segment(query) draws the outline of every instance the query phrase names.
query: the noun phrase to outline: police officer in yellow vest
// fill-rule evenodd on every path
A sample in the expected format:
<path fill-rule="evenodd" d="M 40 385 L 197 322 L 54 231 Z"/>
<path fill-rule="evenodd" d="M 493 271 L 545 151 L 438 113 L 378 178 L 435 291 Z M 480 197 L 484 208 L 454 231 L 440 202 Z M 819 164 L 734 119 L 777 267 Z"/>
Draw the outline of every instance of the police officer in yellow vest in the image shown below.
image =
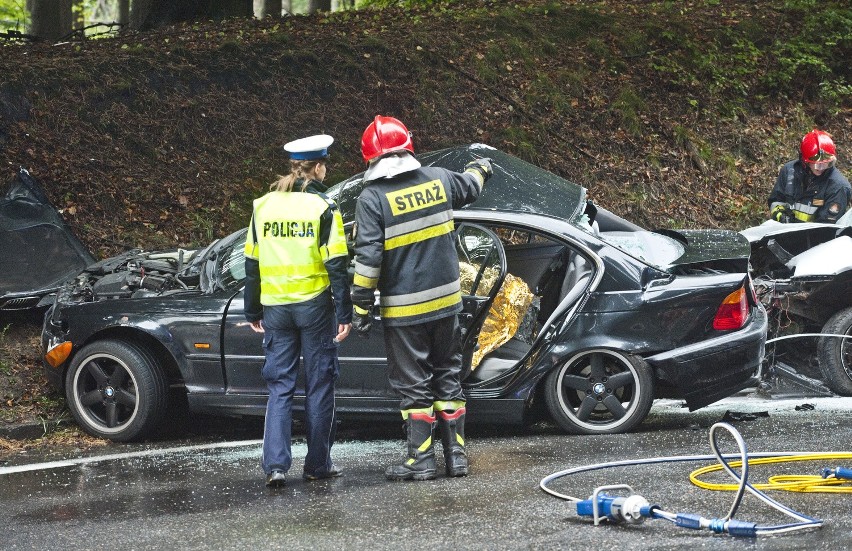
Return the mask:
<path fill-rule="evenodd" d="M 291 445 L 292 404 L 299 364 L 300 354 L 304 356 L 306 402 L 305 407 L 308 452 L 304 462 L 303 479 L 312 480 L 341 476 L 341 471 L 333 464 L 330 453 L 335 434 L 334 389 L 339 370 L 337 344 L 348 336 L 351 326 L 352 308 L 348 285 L 348 255 L 341 216 L 334 202 L 323 195 L 328 147 L 334 142 L 332 136 L 318 135 L 289 142 L 284 149 L 290 153 L 291 173 L 272 184 L 270 192 L 255 201 L 245 247 L 246 282 L 244 296 L 245 316 L 255 331 L 264 333 L 263 343 L 266 359 L 262 372 L 269 389 L 264 435 L 262 461 L 267 487 L 283 486 L 292 461 Z"/>
<path fill-rule="evenodd" d="M 389 480 L 428 480 L 436 477 L 436 460 L 432 441 L 436 423 L 440 428 L 447 476 L 464 476 L 469 472 L 464 440 L 466 404 L 460 381 L 462 363 L 460 333 L 457 316 L 462 309 L 458 260 L 453 237 L 453 210 L 476 200 L 492 171 L 489 159 L 478 159 L 467 164 L 463 174 L 436 167 L 422 167 L 413 154 L 414 150 L 408 129 L 394 117 L 377 116 L 362 135 L 362 155 L 368 166 L 364 176 L 365 185 L 357 202 L 355 220 L 355 272 L 352 294 L 355 311 L 353 325 L 360 335 L 369 331 L 375 290 L 380 290 L 379 306 L 383 323 L 391 386 L 402 395 L 401 412 L 407 428 L 408 457 L 402 464 L 389 467 L 385 474 Z"/>

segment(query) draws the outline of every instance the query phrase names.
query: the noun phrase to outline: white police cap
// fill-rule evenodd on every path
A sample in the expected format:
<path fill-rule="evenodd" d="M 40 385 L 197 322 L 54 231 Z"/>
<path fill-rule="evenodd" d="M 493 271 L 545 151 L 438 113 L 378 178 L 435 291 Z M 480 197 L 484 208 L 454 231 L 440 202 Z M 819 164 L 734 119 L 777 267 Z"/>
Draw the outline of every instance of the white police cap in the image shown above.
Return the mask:
<path fill-rule="evenodd" d="M 292 160 L 309 160 L 322 159 L 328 156 L 328 148 L 334 141 L 333 137 L 329 135 L 321 134 L 298 139 L 285 144 L 284 149 L 289 153 Z"/>

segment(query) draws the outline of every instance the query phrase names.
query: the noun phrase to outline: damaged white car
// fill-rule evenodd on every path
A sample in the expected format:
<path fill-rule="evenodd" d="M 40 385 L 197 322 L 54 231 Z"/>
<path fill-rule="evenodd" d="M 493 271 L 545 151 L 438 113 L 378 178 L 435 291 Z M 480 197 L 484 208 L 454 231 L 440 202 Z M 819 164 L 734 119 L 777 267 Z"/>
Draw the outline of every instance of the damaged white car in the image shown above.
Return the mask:
<path fill-rule="evenodd" d="M 769 339 L 775 346 L 766 354 L 771 367 L 766 373 L 768 377 L 791 375 L 801 382 L 812 376 L 824 382 L 833 394 L 852 397 L 852 337 L 852 298 L 852 211 L 848 211 L 836 224 L 814 223 L 797 223 L 783 224 L 770 220 L 741 232 L 751 244 L 751 267 L 757 293 L 770 315 Z M 818 385 L 809 385 L 816 391 Z"/>

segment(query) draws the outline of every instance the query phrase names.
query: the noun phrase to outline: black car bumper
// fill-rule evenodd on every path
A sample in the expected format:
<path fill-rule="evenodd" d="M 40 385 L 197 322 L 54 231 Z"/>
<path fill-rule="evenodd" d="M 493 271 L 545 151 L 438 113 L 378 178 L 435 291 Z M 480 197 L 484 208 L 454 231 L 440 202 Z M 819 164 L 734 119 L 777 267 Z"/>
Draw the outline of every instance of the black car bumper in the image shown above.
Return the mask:
<path fill-rule="evenodd" d="M 712 339 L 645 358 L 648 363 L 657 371 L 657 376 L 673 385 L 685 400 L 688 407 L 692 411 L 727 397 L 749 386 L 756 386 L 759 381 L 768 325 L 767 312 L 760 306 L 753 310 L 751 320 L 744 329 Z"/>

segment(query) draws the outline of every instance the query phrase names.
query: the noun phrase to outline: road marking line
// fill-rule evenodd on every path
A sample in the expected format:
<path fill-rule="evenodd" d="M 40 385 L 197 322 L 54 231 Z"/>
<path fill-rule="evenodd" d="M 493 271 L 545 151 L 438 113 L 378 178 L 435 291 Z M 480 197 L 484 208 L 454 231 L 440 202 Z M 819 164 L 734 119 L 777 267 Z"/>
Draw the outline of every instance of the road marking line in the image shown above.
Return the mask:
<path fill-rule="evenodd" d="M 232 448 L 262 445 L 262 440 L 245 440 L 247 441 L 225 442 L 170 448 L 146 450 L 116 454 L 95 456 L 48 462 L 6 467 L 0 467 L 0 475 L 59 468 L 116 460 L 169 454 L 221 448 Z"/>

